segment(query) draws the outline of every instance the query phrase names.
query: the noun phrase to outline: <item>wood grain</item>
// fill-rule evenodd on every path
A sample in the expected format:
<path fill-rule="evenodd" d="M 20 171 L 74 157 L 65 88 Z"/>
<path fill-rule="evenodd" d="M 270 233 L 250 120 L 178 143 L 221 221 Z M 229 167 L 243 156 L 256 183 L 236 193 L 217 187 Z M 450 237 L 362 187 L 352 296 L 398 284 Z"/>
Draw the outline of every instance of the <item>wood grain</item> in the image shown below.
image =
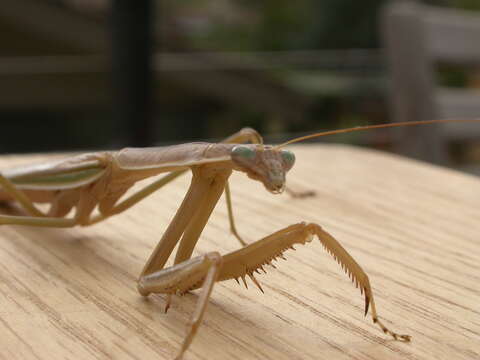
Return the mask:
<path fill-rule="evenodd" d="M 344 245 L 369 274 L 380 315 L 392 329 L 412 335 L 414 340 L 409 344 L 391 341 L 363 313 L 363 299 L 339 267 L 316 242 L 286 253 L 287 261 L 280 260 L 276 269 L 267 268 L 267 274 L 258 277 L 265 291 L 265 296 L 252 286 L 247 290 L 233 281 L 216 284 L 202 327 L 185 359 L 480 359 L 480 181 L 476 177 L 382 153 L 345 146 L 307 145 L 294 147 L 298 160 L 289 177 L 291 187 L 298 189 L 315 189 L 317 197 L 302 200 L 268 194 L 262 186 L 241 175 L 233 175 L 232 190 L 239 231 L 250 242 L 285 226 L 303 220 L 319 223 Z M 172 359 L 176 354 L 197 299 L 197 292 L 174 300 L 171 309 L 164 315 L 164 297 L 156 295 L 144 299 L 137 293 L 135 281 L 143 265 L 181 201 L 189 181 L 188 175 L 156 193 L 129 211 L 90 228 L 56 229 L 3 226 L 0 235 L 0 359 Z M 223 254 L 237 248 L 237 242 L 228 232 L 226 205 L 220 201 L 196 249 L 197 255 L 216 248 Z M 0 168 L 41 159 L 47 156 L 13 156 L 0 158 Z"/>

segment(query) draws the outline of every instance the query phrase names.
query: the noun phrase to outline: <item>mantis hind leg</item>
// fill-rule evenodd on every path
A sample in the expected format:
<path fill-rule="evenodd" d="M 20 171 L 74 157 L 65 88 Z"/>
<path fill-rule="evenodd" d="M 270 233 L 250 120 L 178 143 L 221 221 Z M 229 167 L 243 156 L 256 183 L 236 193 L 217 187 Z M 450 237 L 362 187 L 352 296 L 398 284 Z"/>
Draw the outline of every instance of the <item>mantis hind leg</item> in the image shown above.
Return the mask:
<path fill-rule="evenodd" d="M 14 200 L 18 202 L 22 207 L 29 215 L 41 217 L 45 216 L 45 214 L 37 208 L 31 200 L 26 196 L 24 192 L 19 189 L 9 180 L 4 176 L 0 173 L 0 186 L 6 194 Z"/>
<path fill-rule="evenodd" d="M 76 215 L 72 218 L 67 218 L 59 216 L 52 216 L 41 213 L 40 216 L 28 216 L 22 215 L 18 216 L 6 215 L 0 215 L 0 225 L 19 225 L 41 227 L 55 227 L 59 228 L 72 227 L 76 225 L 88 225 L 90 220 L 90 215 L 96 204 L 96 199 L 89 193 L 88 189 L 83 189 L 80 195 L 80 199 L 76 207 Z"/>
<path fill-rule="evenodd" d="M 19 225 L 41 227 L 57 227 L 61 228 L 72 227 L 78 224 L 76 219 L 63 218 L 47 217 L 43 216 L 39 217 L 27 216 L 20 216 L 0 215 L 0 225 Z"/>

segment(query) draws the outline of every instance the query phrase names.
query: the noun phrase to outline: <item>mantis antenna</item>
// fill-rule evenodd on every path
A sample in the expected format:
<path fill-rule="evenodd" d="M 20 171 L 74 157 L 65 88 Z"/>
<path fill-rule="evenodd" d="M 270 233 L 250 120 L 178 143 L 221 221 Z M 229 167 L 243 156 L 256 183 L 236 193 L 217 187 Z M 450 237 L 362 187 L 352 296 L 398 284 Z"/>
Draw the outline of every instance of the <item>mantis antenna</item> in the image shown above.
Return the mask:
<path fill-rule="evenodd" d="M 480 122 L 480 119 L 463 119 L 459 120 L 445 119 L 441 119 L 439 120 L 411 121 L 384 124 L 361 126 L 351 128 L 327 131 L 304 136 L 293 139 L 276 146 L 274 148 L 278 149 L 290 144 L 310 139 L 324 136 L 357 131 L 361 131 L 373 129 L 385 128 L 407 126 L 412 126 L 417 125 L 438 123 L 457 122 Z"/>

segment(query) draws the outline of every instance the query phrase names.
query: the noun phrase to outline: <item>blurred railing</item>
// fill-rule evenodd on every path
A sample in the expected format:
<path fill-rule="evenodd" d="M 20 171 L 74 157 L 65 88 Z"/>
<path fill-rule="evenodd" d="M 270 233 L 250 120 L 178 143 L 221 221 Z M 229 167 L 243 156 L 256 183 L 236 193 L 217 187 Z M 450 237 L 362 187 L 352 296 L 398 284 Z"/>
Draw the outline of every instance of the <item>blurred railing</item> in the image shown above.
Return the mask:
<path fill-rule="evenodd" d="M 172 53 L 155 53 L 151 59 L 151 77 L 154 81 L 151 98 L 162 122 L 168 123 L 168 117 L 164 113 L 166 106 L 182 109 L 184 103 L 175 102 L 169 105 L 170 84 L 178 85 L 187 95 L 205 99 L 207 104 L 231 105 L 237 109 L 260 113 L 271 123 L 294 123 L 298 129 L 303 129 L 311 98 L 322 96 L 345 96 L 363 94 L 383 96 L 385 79 L 381 51 L 366 49 L 345 50 L 314 50 L 281 52 L 231 53 L 192 52 Z M 138 78 L 119 70 L 114 61 L 119 58 L 118 52 L 110 52 L 109 42 L 116 39 L 110 33 L 108 18 L 108 2 L 98 2 L 102 15 L 76 11 L 75 2 L 28 0 L 19 0 L 0 10 L 0 21 L 24 30 L 50 44 L 50 54 L 60 55 L 0 57 L 0 111 L 68 111 L 87 108 L 111 108 L 124 115 L 127 101 L 140 92 L 132 89 L 123 92 L 122 100 L 112 92 L 112 79 L 114 84 L 121 73 L 125 75 L 125 80 Z M 132 124 L 139 125 L 139 118 L 144 117 L 140 111 L 140 116 L 130 116 Z M 202 136 L 213 136 L 202 132 L 199 125 L 195 131 Z M 202 121 L 190 122 L 185 128 L 192 128 Z M 282 129 L 281 126 L 272 126 L 265 131 Z M 126 4 L 130 1 L 118 0 L 114 4 Z M 114 48 L 123 48 L 118 42 L 113 41 Z M 120 123 L 118 116 L 113 116 L 116 123 Z M 112 68 L 117 69 L 112 77 Z M 158 110 L 162 98 L 162 109 Z M 368 92 L 361 91 L 368 86 Z M 144 134 L 152 133 L 147 129 Z"/>
<path fill-rule="evenodd" d="M 225 53 L 202 52 L 182 53 L 158 53 L 154 55 L 152 67 L 155 72 L 170 72 L 187 71 L 191 72 L 237 70 L 274 70 L 279 69 L 292 71 L 299 70 L 322 70 L 339 75 L 345 80 L 350 75 L 352 88 L 357 86 L 356 75 L 361 74 L 377 79 L 384 76 L 383 54 L 381 50 L 371 49 L 350 49 L 348 50 L 319 50 L 313 51 Z M 11 88 L 10 83 L 22 78 L 22 82 L 28 82 L 27 77 L 31 76 L 31 81 L 37 83 L 35 77 L 44 75 L 64 77 L 91 74 L 107 74 L 110 70 L 109 57 L 100 55 L 65 55 L 61 56 L 44 56 L 0 57 L 0 91 L 7 96 L 0 97 L 0 106 L 5 107 L 16 106 L 20 103 L 28 107 L 29 102 L 36 105 L 62 105 L 62 100 L 48 95 L 58 93 L 54 90 L 57 84 L 54 80 L 42 84 L 42 93 L 37 92 L 37 86 L 32 87 L 36 92 L 32 95 L 36 100 L 28 96 L 28 84 L 24 84 L 21 89 Z M 90 94 L 86 98 L 78 97 L 71 99 L 72 104 L 76 102 L 81 105 L 92 102 L 96 94 L 105 93 L 105 89 L 101 87 L 89 87 Z M 98 101 L 103 102 L 104 96 L 98 96 Z M 68 92 L 70 88 L 62 86 L 62 90 Z M 71 90 L 75 94 L 73 82 Z M 109 86 L 106 82 L 103 86 Z"/>
<path fill-rule="evenodd" d="M 155 71 L 178 71 L 183 70 L 190 71 L 235 69 L 240 70 L 266 70 L 279 68 L 284 69 L 316 69 L 351 72 L 360 71 L 371 71 L 376 72 L 384 70 L 382 51 L 377 49 L 348 49 L 344 50 L 317 50 L 295 51 L 261 52 L 216 52 L 160 53 L 153 55 Z M 0 58 L 0 75 L 30 74 L 41 73 L 68 73 L 101 72 L 108 70 L 108 57 L 98 55 L 66 55 L 64 56 L 30 56 L 18 57 L 12 56 Z"/>

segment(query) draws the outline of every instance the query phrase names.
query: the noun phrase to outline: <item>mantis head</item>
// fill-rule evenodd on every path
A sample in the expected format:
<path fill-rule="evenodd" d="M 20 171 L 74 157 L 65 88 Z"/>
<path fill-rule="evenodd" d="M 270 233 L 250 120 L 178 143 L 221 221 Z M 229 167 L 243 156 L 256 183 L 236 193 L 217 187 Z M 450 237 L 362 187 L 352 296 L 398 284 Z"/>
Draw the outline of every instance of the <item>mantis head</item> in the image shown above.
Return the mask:
<path fill-rule="evenodd" d="M 262 182 L 267 190 L 275 194 L 283 192 L 285 187 L 285 174 L 293 167 L 295 160 L 295 156 L 291 151 L 278 149 L 271 146 L 261 145 L 238 145 L 232 148 L 231 155 L 232 160 L 238 170 L 245 172 L 247 176 L 255 180 Z"/>
<path fill-rule="evenodd" d="M 285 187 L 285 175 L 292 167 L 295 161 L 295 157 L 293 153 L 287 150 L 282 150 L 282 148 L 288 145 L 310 139 L 330 135 L 375 129 L 396 127 L 421 125 L 437 123 L 460 122 L 480 122 L 480 119 L 465 119 L 459 120 L 442 119 L 438 120 L 414 121 L 362 126 L 345 129 L 326 131 L 300 137 L 296 138 L 275 146 L 269 146 L 261 144 L 241 145 L 234 146 L 231 151 L 231 158 L 236 169 L 244 172 L 251 178 L 262 182 L 268 191 L 275 193 L 282 193 Z"/>

